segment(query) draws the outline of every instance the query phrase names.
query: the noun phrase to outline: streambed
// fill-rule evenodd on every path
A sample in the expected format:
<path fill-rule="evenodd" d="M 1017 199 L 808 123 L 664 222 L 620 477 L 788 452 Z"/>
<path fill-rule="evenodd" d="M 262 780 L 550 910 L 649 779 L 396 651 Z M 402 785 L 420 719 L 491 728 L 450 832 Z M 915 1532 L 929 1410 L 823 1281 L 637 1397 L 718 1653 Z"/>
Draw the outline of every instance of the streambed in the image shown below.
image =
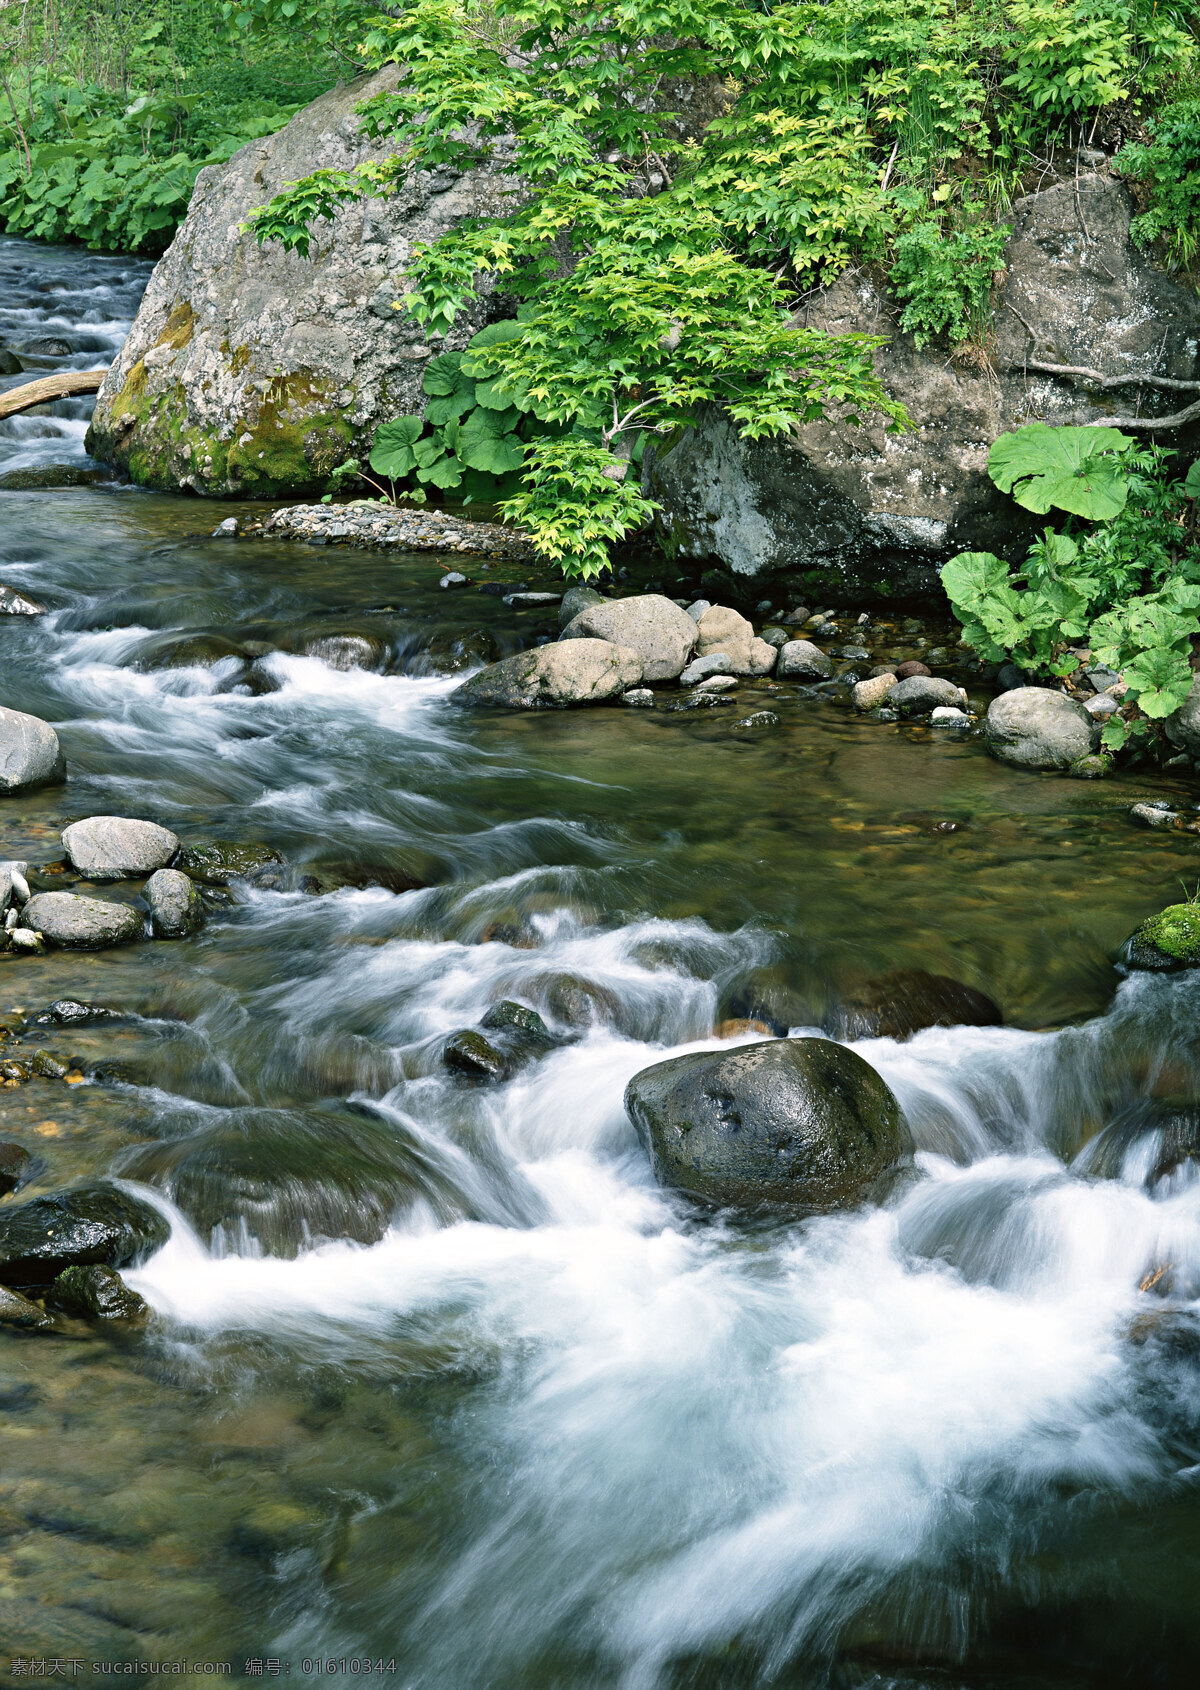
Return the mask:
<path fill-rule="evenodd" d="M 1117 976 L 1111 958 L 1136 922 L 1200 878 L 1197 838 L 1130 826 L 1138 798 L 1200 798 L 1176 773 L 1084 783 L 1006 770 L 970 740 L 870 722 L 796 688 L 743 685 L 738 701 L 780 718 L 763 733 L 735 733 L 737 711 L 468 714 L 450 702 L 466 663 L 535 639 L 545 613 L 437 586 L 453 559 L 211 539 L 217 519 L 254 511 L 103 485 L 0 493 L 0 578 L 50 607 L 2 626 L 0 701 L 53 721 L 68 759 L 69 784 L 3 803 L 3 857 L 53 863 L 67 822 L 113 811 L 165 823 L 185 839 L 263 842 L 285 858 L 280 874 L 236 890 L 193 940 L 0 960 L 0 1014 L 10 1025 L 65 996 L 118 1008 L 125 1020 L 38 1036 L 95 1080 L 0 1089 L 0 1135 L 36 1153 L 38 1176 L 16 1199 L 103 1172 L 161 1196 L 195 1150 L 169 1245 L 129 1278 L 157 1313 L 144 1333 L 0 1334 L 0 1658 L 230 1662 L 235 1678 L 364 1662 L 414 1690 L 647 1690 L 766 1685 L 1055 1686 L 1189 1682 L 1198 1639 L 1200 1367 L 1190 1319 L 1200 1281 L 1200 1187 L 1187 1164 L 1148 1188 L 1136 1154 L 1099 1178 L 1085 1148 L 1115 1115 L 1149 1097 L 1200 1097 L 1200 980 Z M 907 966 L 953 976 L 993 996 L 1007 1024 L 856 1043 L 900 1097 L 918 1147 L 917 1177 L 884 1208 L 793 1224 L 707 1216 L 657 1188 L 621 1102 L 628 1077 L 668 1053 L 712 1047 L 721 1020 L 756 1015 L 811 1030 L 861 981 Z M 8 339 L 60 334 L 84 367 L 124 332 L 146 266 L 0 241 L 0 322 Z M 512 996 L 539 1005 L 563 1040 L 501 1086 L 473 1086 L 441 1065 L 441 1040 Z M 81 459 L 86 401 L 0 425 L 0 470 Z M 238 661 L 160 664 L 191 638 L 262 646 L 271 690 L 238 688 Z M 305 648 L 340 634 L 376 642 L 379 670 L 337 668 Z M 399 1218 L 370 1239 L 380 1202 Z"/>

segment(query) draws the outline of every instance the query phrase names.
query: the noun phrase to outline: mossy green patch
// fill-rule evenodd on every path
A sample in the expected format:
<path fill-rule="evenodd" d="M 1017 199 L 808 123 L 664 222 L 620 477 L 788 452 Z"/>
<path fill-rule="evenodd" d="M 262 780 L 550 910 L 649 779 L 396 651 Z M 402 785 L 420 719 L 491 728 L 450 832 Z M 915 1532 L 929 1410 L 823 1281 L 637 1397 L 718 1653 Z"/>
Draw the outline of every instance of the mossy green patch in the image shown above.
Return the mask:
<path fill-rule="evenodd" d="M 1200 904 L 1188 902 L 1170 906 L 1141 924 L 1128 943 L 1129 961 L 1136 968 L 1180 968 L 1200 966 Z"/>

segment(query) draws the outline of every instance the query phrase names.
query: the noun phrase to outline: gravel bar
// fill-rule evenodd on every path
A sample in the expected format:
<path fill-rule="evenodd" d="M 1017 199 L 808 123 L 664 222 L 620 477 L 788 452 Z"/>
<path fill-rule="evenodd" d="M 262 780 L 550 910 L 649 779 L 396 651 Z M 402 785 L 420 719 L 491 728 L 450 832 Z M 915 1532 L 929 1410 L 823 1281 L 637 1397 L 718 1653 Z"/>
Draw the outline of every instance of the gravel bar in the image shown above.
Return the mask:
<path fill-rule="evenodd" d="M 372 548 L 466 554 L 534 562 L 537 557 L 531 542 L 519 533 L 496 524 L 470 521 L 441 512 L 420 512 L 403 509 L 385 512 L 377 504 L 297 505 L 276 510 L 261 524 L 233 530 L 222 525 L 225 533 L 276 538 L 290 536 L 314 545 L 335 544 Z"/>

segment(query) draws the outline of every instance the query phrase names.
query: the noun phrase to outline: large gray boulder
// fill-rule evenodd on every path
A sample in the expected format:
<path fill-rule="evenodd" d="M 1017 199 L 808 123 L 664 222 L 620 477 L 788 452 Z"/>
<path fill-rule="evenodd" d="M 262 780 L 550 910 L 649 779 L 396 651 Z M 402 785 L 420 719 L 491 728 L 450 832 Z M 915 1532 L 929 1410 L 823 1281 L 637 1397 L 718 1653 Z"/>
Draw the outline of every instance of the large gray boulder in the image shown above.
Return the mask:
<path fill-rule="evenodd" d="M 730 1051 L 686 1055 L 659 1063 L 635 1075 L 626 1089 L 625 1104 L 663 1184 L 715 1205 L 782 1207 L 797 1212 L 815 1212 L 853 1206 L 884 1191 L 888 1181 L 911 1152 L 911 1142 L 896 1099 L 874 1069 L 850 1049 L 822 1039 L 794 1038 L 745 1045 Z"/>
<path fill-rule="evenodd" d="M 1058 691 L 1033 686 L 1014 688 L 991 701 L 983 727 L 988 748 L 999 760 L 1021 767 L 1038 770 L 1063 770 L 1097 750 L 1102 727 L 1082 706 Z"/>
<path fill-rule="evenodd" d="M 559 638 L 564 640 L 588 637 L 605 640 L 633 651 L 642 663 L 642 679 L 647 682 L 674 679 L 682 673 L 699 636 L 697 624 L 685 611 L 665 596 L 650 594 L 586 605 L 568 622 Z"/>
<path fill-rule="evenodd" d="M 584 610 L 595 605 L 601 605 L 607 602 L 602 594 L 595 589 L 582 584 L 576 584 L 566 588 L 559 604 L 559 627 L 564 627 Z"/>
<path fill-rule="evenodd" d="M 644 482 L 662 506 L 661 526 L 685 555 L 718 558 L 739 574 L 806 569 L 832 570 L 849 588 L 938 589 L 936 567 L 959 550 L 987 549 L 1016 558 L 1043 523 L 996 490 L 985 472 L 989 447 L 998 435 L 1035 417 L 1053 423 L 1087 423 L 1125 412 L 1154 416 L 1180 409 L 1188 396 L 1135 386 L 1107 392 L 1038 369 L 1039 362 L 1089 368 L 1109 376 L 1147 374 L 1192 380 L 1200 334 L 1200 297 L 1165 274 L 1129 238 L 1132 197 L 1106 170 L 1084 173 L 1015 202 L 1003 218 L 1013 229 L 990 323 L 988 359 L 952 358 L 937 341 L 919 351 L 898 325 L 902 308 L 865 269 L 854 268 L 805 306 L 802 320 L 813 329 L 884 336 L 874 364 L 890 396 L 902 402 L 916 427 L 891 435 L 877 416 L 856 427 L 838 414 L 801 426 L 795 437 L 744 442 L 724 413 L 713 410 L 664 452 L 648 451 Z M 1195 446 L 1195 430 L 1168 443 Z"/>
<path fill-rule="evenodd" d="M 423 408 L 422 373 L 430 356 L 460 346 L 489 319 L 490 282 L 477 280 L 478 293 L 446 337 L 432 336 L 394 303 L 406 291 L 405 270 L 415 243 L 434 240 L 464 217 L 508 210 L 500 178 L 484 170 L 463 174 L 451 167 L 411 174 L 394 197 L 351 204 L 315 226 L 308 259 L 241 231 L 246 217 L 285 186 L 319 168 L 345 170 L 388 151 L 365 138 L 355 109 L 364 98 L 396 86 L 396 66 L 329 91 L 295 116 L 282 131 L 241 148 L 227 163 L 200 172 L 186 218 L 156 268 L 128 338 L 98 396 L 87 449 L 142 484 L 215 496 L 271 497 L 321 491 L 332 468 L 350 455 L 365 457 L 378 422 Z"/>
<path fill-rule="evenodd" d="M 156 938 L 171 939 L 187 937 L 199 929 L 204 920 L 204 905 L 198 888 L 188 875 L 178 870 L 162 867 L 147 880 L 144 892 L 150 911 L 152 932 Z"/>
<path fill-rule="evenodd" d="M 574 638 L 513 655 L 476 673 L 451 695 L 456 702 L 466 706 L 526 709 L 566 707 L 601 703 L 616 697 L 642 680 L 642 663 L 634 651 L 602 639 Z"/>
<path fill-rule="evenodd" d="M 59 781 L 64 777 L 65 763 L 57 735 L 51 726 L 38 717 L 19 711 L 0 707 L 0 791 L 12 793 Z"/>
<path fill-rule="evenodd" d="M 1195 681 L 1192 686 L 1182 706 L 1165 720 L 1164 726 L 1167 737 L 1176 746 L 1194 758 L 1200 757 L 1200 681 Z"/>
<path fill-rule="evenodd" d="M 948 680 L 932 676 L 912 676 L 896 681 L 886 692 L 887 703 L 905 715 L 924 715 L 939 707 L 960 707 L 963 701 L 960 689 Z"/>
<path fill-rule="evenodd" d="M 803 680 L 815 680 L 828 679 L 833 673 L 833 661 L 829 654 L 809 640 L 788 640 L 778 651 L 776 677 Z"/>
<path fill-rule="evenodd" d="M 99 949 L 134 941 L 143 936 L 143 919 L 139 912 L 128 905 L 66 892 L 36 893 L 25 905 L 21 918 L 23 926 L 41 934 L 51 944 L 62 948 Z"/>
<path fill-rule="evenodd" d="M 62 832 L 61 840 L 68 859 L 78 873 L 91 880 L 111 880 L 148 875 L 170 862 L 180 848 L 180 839 L 168 829 L 147 821 L 108 816 L 96 816 L 71 824 Z"/>

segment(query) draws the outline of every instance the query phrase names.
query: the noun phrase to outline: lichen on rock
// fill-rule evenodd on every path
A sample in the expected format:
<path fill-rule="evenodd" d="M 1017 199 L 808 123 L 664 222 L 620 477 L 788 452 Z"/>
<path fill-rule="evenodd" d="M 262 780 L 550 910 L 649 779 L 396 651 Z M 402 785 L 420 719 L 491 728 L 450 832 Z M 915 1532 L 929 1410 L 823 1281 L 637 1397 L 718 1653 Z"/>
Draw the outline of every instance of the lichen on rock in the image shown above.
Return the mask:
<path fill-rule="evenodd" d="M 1186 902 L 1170 906 L 1143 922 L 1125 944 L 1124 959 L 1132 969 L 1164 971 L 1200 967 L 1200 903 Z"/>

